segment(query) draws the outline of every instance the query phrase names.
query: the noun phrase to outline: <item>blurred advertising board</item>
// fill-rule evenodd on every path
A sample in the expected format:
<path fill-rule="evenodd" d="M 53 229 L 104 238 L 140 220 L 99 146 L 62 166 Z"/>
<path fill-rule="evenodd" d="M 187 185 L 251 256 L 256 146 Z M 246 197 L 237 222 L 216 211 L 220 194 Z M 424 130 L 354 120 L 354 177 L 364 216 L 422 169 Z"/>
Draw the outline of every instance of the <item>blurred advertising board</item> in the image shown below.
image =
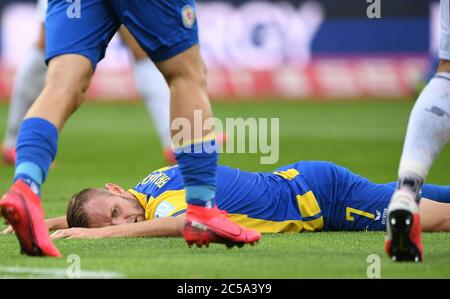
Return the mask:
<path fill-rule="evenodd" d="M 320 99 L 341 98 L 386 97 L 393 98 L 410 96 L 415 84 L 427 70 L 430 51 L 436 48 L 436 22 L 438 7 L 430 1 L 418 0 L 380 0 L 380 18 L 369 18 L 367 12 L 372 0 L 285 0 L 279 1 L 213 0 L 197 2 L 197 7 L 202 53 L 207 64 L 210 94 L 218 98 L 245 98 L 278 97 L 296 99 L 316 98 Z M 8 97 L 11 90 L 12 76 L 26 55 L 35 40 L 39 21 L 34 3 L 30 1 L 1 0 L 0 9 L 0 53 L 1 57 L 0 72 L 0 97 Z M 115 37 L 108 48 L 106 58 L 99 64 L 97 72 L 89 90 L 89 95 L 94 98 L 109 99 L 138 98 L 132 75 L 132 57 L 119 38 Z"/>

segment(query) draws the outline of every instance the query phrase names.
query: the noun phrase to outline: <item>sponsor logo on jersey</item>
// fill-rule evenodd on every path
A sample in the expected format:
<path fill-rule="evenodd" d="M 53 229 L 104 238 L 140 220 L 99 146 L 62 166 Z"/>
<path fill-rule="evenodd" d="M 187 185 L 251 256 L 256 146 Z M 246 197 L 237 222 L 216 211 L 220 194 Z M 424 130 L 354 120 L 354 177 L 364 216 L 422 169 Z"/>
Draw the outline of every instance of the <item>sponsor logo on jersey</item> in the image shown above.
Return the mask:
<path fill-rule="evenodd" d="M 386 207 L 383 211 L 382 220 L 382 225 L 386 225 L 387 213 L 387 209 Z"/>
<path fill-rule="evenodd" d="M 381 212 L 377 210 L 376 209 L 376 214 L 375 221 L 377 221 L 381 219 Z"/>
<path fill-rule="evenodd" d="M 169 216 L 171 212 L 175 210 L 175 206 L 167 202 L 162 201 L 158 206 L 155 212 L 155 218 L 160 218 L 167 217 Z"/>

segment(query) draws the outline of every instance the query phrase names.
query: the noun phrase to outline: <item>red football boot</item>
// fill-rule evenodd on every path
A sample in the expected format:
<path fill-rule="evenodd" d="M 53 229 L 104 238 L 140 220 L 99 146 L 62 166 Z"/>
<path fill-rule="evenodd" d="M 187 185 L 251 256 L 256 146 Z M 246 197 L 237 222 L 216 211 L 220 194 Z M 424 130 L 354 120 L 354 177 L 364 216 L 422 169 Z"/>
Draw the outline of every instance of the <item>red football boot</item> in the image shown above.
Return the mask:
<path fill-rule="evenodd" d="M 209 208 L 193 205 L 188 205 L 186 216 L 186 222 L 183 235 L 190 248 L 195 243 L 199 248 L 203 245 L 209 246 L 210 243 L 217 243 L 224 244 L 229 248 L 236 246 L 241 247 L 246 244 L 250 244 L 253 245 L 260 240 L 261 236 L 259 232 L 244 228 L 228 219 L 225 212 L 220 210 L 217 208 Z"/>
<path fill-rule="evenodd" d="M 1 213 L 8 223 L 12 226 L 21 246 L 21 253 L 33 256 L 41 256 L 62 257 L 57 248 L 52 244 L 44 218 L 44 212 L 39 198 L 30 188 L 27 184 L 20 180 L 17 180 L 10 190 L 3 196 L 0 202 L 0 207 Z"/>
<path fill-rule="evenodd" d="M 421 239 L 421 227 L 419 209 L 418 205 L 412 193 L 404 190 L 397 190 L 394 194 L 390 204 L 388 208 L 387 227 L 385 242 L 385 249 L 389 257 L 391 257 L 393 261 L 408 261 L 419 262 L 423 260 L 423 247 Z"/>
<path fill-rule="evenodd" d="M 2 157 L 4 164 L 11 166 L 12 166 L 15 164 L 16 158 L 16 152 L 14 148 L 2 147 L 1 154 L 2 152 Z"/>

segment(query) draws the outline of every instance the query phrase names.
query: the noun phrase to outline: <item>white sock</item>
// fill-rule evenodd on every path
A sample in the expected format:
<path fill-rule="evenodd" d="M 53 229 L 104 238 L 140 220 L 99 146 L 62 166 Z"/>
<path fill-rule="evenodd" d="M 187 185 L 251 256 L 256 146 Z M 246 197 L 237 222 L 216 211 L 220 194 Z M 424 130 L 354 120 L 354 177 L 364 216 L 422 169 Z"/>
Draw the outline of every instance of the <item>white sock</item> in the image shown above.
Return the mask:
<path fill-rule="evenodd" d="M 47 67 L 45 63 L 45 55 L 39 48 L 33 48 L 28 55 L 25 61 L 19 68 L 14 79 L 12 95 L 9 108 L 6 132 L 3 143 L 4 147 L 15 147 L 18 131 L 21 123 L 25 115 L 30 107 L 39 95 L 43 88 L 47 71 Z"/>
<path fill-rule="evenodd" d="M 427 85 L 420 95 L 411 113 L 410 117 L 401 160 L 399 170 L 399 174 L 400 178 L 407 176 L 414 175 L 418 176 L 424 180 L 435 159 L 449 139 L 450 135 L 450 73 L 438 73 Z"/>
<path fill-rule="evenodd" d="M 157 68 L 149 58 L 148 59 L 136 61 L 134 65 L 134 76 L 137 87 L 153 120 L 163 147 L 168 148 L 171 142 L 170 131 L 170 90 L 164 78 Z"/>

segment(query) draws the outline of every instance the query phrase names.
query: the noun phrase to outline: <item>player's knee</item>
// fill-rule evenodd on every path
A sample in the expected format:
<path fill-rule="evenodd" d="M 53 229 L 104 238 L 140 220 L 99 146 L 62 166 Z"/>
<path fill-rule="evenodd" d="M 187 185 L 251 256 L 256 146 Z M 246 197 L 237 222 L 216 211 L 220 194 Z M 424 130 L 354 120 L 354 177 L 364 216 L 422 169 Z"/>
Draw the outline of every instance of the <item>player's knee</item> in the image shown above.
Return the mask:
<path fill-rule="evenodd" d="M 162 73 L 166 79 L 168 83 L 171 88 L 178 83 L 186 83 L 191 86 L 195 86 L 201 88 L 206 89 L 207 83 L 207 69 L 205 64 L 200 54 L 197 49 L 193 48 L 180 55 L 174 59 L 166 62 L 159 66 Z"/>
<path fill-rule="evenodd" d="M 170 87 L 179 83 L 183 84 L 187 84 L 190 86 L 199 88 L 206 89 L 207 83 L 207 79 L 206 68 L 201 65 L 187 65 L 167 78 L 168 83 Z"/>
<path fill-rule="evenodd" d="M 446 73 L 450 73 L 450 60 L 442 60 L 441 58 L 438 68 L 437 73 L 446 72 Z"/>
<path fill-rule="evenodd" d="M 52 76 L 48 76 L 45 85 L 44 89 L 48 92 L 62 99 L 66 98 L 71 99 L 75 102 L 86 93 L 87 88 L 80 82 L 76 84 L 71 84 L 69 80 L 65 80 L 65 77 Z"/>
<path fill-rule="evenodd" d="M 205 89 L 206 89 L 207 85 L 207 69 L 205 64 L 202 60 L 197 63 L 193 65 L 187 70 L 187 75 L 184 77 L 189 80 L 190 80 L 195 84 Z"/>
<path fill-rule="evenodd" d="M 91 63 L 87 58 L 77 55 L 64 55 L 53 59 L 50 61 L 47 75 L 46 86 L 49 86 L 53 89 L 58 90 L 62 90 L 72 95 L 75 94 L 84 93 L 88 88 L 93 72 Z"/>
<path fill-rule="evenodd" d="M 46 92 L 56 98 L 60 98 L 61 104 L 65 102 L 76 107 L 83 101 L 93 73 L 90 63 L 85 61 L 85 58 L 81 59 L 78 57 L 72 56 L 74 57 L 56 58 L 50 62 L 45 86 Z"/>

